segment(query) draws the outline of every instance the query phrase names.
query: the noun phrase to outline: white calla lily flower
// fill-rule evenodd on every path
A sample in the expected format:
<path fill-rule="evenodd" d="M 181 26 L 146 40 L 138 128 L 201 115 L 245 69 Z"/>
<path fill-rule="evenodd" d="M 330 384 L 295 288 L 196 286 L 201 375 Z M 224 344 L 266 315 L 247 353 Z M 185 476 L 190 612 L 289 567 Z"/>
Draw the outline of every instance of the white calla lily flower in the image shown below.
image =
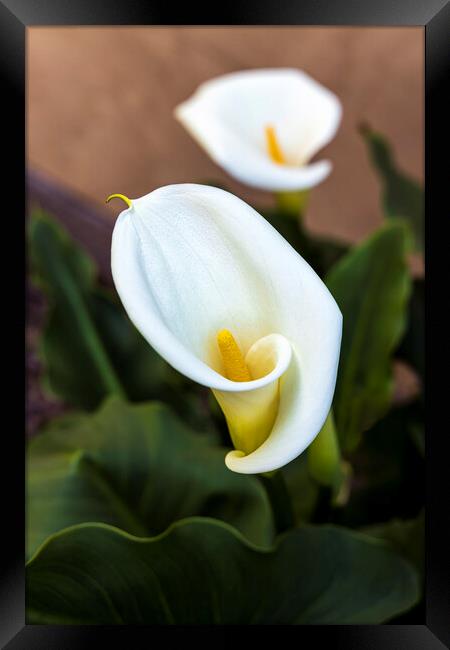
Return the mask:
<path fill-rule="evenodd" d="M 214 161 L 236 179 L 246 184 L 260 189 L 278 192 L 305 190 L 323 181 L 330 173 L 332 166 L 330 161 L 324 160 L 308 164 L 311 158 L 334 137 L 340 123 L 342 111 L 341 104 L 337 96 L 300 70 L 279 68 L 250 70 L 227 74 L 201 84 L 191 98 L 176 107 L 175 116 L 206 151 Z"/>
<path fill-rule="evenodd" d="M 330 409 L 335 385 L 341 338 L 342 316 L 333 298 L 321 280 L 305 261 L 264 218 L 239 198 L 219 188 L 190 184 L 162 187 L 132 202 L 117 218 L 112 238 L 112 272 L 116 288 L 131 320 L 154 349 L 178 371 L 213 391 L 225 415 L 235 449 L 224 459 L 229 469 L 243 473 L 267 472 L 285 465 L 301 453 L 318 434 Z"/>

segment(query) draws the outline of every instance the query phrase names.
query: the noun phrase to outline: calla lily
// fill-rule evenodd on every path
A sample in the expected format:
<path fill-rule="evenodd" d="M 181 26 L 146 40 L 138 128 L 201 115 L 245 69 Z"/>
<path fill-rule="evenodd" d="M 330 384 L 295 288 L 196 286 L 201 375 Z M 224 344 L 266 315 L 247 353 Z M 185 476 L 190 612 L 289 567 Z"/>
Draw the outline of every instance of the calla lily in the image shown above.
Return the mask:
<path fill-rule="evenodd" d="M 116 288 L 129 316 L 145 338 L 164 359 L 181 373 L 213 391 L 225 415 L 235 449 L 227 454 L 225 461 L 229 469 L 243 474 L 272 471 L 291 461 L 309 445 L 322 427 L 330 408 L 335 385 L 341 337 L 342 316 L 333 298 L 321 280 L 306 262 L 263 217 L 236 196 L 217 188 L 191 184 L 164 186 L 129 203 L 129 207 L 119 215 L 114 228 L 112 243 L 112 272 Z"/>
<path fill-rule="evenodd" d="M 331 171 L 331 161 L 324 160 L 308 164 L 309 160 L 334 137 L 341 119 L 341 104 L 335 95 L 302 71 L 294 69 L 259 69 L 231 73 L 203 83 L 190 99 L 176 107 L 175 116 L 218 165 L 238 180 L 253 187 L 276 192 L 304 190 L 313 187 L 325 179 Z"/>

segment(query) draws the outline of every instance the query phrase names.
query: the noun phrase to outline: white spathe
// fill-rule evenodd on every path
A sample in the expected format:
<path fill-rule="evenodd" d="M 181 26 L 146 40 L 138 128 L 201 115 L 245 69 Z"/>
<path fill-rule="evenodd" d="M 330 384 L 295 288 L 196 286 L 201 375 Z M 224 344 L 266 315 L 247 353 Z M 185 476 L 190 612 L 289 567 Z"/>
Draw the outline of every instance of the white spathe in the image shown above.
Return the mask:
<path fill-rule="evenodd" d="M 332 166 L 330 161 L 324 160 L 308 164 L 309 160 L 334 137 L 341 120 L 342 108 L 338 97 L 301 70 L 280 68 L 249 70 L 227 74 L 203 83 L 190 98 L 175 108 L 175 116 L 218 165 L 239 181 L 254 187 L 270 191 L 292 191 L 309 189 L 322 181 L 330 174 Z M 273 161 L 268 153 L 265 132 L 267 126 L 273 127 L 287 164 L 279 164 Z"/>
<path fill-rule="evenodd" d="M 233 472 L 256 473 L 274 470 L 290 462 L 308 446 L 320 430 L 330 409 L 335 385 L 341 338 L 342 316 L 328 289 L 308 264 L 265 219 L 239 198 L 218 188 L 191 184 L 162 187 L 132 202 L 132 206 L 120 214 L 115 225 L 112 242 L 112 272 L 116 288 L 130 318 L 152 347 L 172 366 L 191 379 L 213 390 L 226 416 L 236 449 L 227 455 L 226 464 Z M 222 360 L 215 337 L 224 327 L 232 332 L 245 357 L 253 381 L 235 383 L 222 375 Z M 246 446 L 253 450 L 245 454 L 245 440 L 255 439 Z"/>

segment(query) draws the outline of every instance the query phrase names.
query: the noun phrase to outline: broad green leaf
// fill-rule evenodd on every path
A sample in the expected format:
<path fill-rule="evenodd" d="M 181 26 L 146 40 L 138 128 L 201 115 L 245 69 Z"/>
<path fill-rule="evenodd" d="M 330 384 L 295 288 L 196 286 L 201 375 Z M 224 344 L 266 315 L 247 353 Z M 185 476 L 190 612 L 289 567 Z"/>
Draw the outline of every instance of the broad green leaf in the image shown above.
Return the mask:
<path fill-rule="evenodd" d="M 85 525 L 67 529 L 50 538 L 32 559 L 27 568 L 27 624 L 64 624 L 379 624 L 412 607 L 419 598 L 418 576 L 412 566 L 383 543 L 361 534 L 329 526 L 319 527 L 306 526 L 282 536 L 271 550 L 265 550 L 251 545 L 230 526 L 213 520 L 194 518 L 177 523 L 159 537 L 145 540 L 135 538 L 106 525 Z"/>
<path fill-rule="evenodd" d="M 419 183 L 398 169 L 390 146 L 384 137 L 364 124 L 360 129 L 368 148 L 371 160 L 379 174 L 382 185 L 382 199 L 385 216 L 389 219 L 405 219 L 411 227 L 417 249 L 423 250 L 424 242 L 424 193 Z"/>
<path fill-rule="evenodd" d="M 391 358 L 405 330 L 408 302 L 411 282 L 406 259 L 406 237 L 404 225 L 397 223 L 391 223 L 384 226 L 369 238 L 346 255 L 330 272 L 326 281 L 343 314 L 343 334 L 339 369 L 334 401 L 334 413 L 341 446 L 347 451 L 354 449 L 359 442 L 361 434 L 386 412 L 391 402 L 393 386 L 391 367 Z"/>
<path fill-rule="evenodd" d="M 141 401 L 154 398 L 172 401 L 181 412 L 190 396 L 183 378 L 171 368 L 148 344 L 133 326 L 114 294 L 98 286 L 95 267 L 92 261 L 53 219 L 42 213 L 36 213 L 30 222 L 29 239 L 33 276 L 44 291 L 49 304 L 48 315 L 41 342 L 41 349 L 48 387 L 67 403 L 82 409 L 93 410 L 110 394 L 125 395 L 132 400 Z M 173 396 L 173 389 L 181 386 L 185 388 L 177 397 Z"/>
<path fill-rule="evenodd" d="M 365 533 L 388 542 L 403 556 L 414 565 L 422 577 L 424 572 L 425 548 L 425 512 L 423 510 L 416 519 L 406 520 L 395 519 L 384 523 L 368 526 L 363 529 Z"/>
<path fill-rule="evenodd" d="M 27 469 L 27 518 L 27 545 L 29 554 L 51 534 L 67 526 L 85 522 L 102 522 L 117 526 L 134 535 L 148 536 L 160 533 L 177 519 L 193 515 L 211 516 L 230 522 L 252 541 L 268 545 L 272 539 L 272 516 L 266 493 L 256 477 L 233 473 L 226 468 L 224 460 L 227 450 L 213 444 L 209 437 L 194 432 L 165 406 L 157 403 L 129 405 L 117 398 L 110 398 L 99 411 L 93 414 L 69 415 L 54 421 L 48 428 L 29 443 Z"/>

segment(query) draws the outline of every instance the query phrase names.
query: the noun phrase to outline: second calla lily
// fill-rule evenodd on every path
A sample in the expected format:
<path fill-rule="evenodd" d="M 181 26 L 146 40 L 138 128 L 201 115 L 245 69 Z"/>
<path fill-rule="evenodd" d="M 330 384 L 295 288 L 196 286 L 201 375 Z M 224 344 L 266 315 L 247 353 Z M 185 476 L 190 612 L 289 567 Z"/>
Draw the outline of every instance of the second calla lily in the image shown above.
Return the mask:
<path fill-rule="evenodd" d="M 327 160 L 310 163 L 311 158 L 334 137 L 340 122 L 342 111 L 340 101 L 333 93 L 300 70 L 280 68 L 249 70 L 232 73 L 207 81 L 200 86 L 192 97 L 175 108 L 175 116 L 218 165 L 238 180 L 248 185 L 268 191 L 285 192 L 309 189 L 323 181 L 331 171 L 331 163 Z"/>
<path fill-rule="evenodd" d="M 133 201 L 119 216 L 115 225 L 112 243 L 112 274 L 120 297 L 132 321 L 155 350 L 178 371 L 213 391 L 225 415 L 235 449 L 227 454 L 225 461 L 230 470 L 242 473 L 257 473 L 275 470 L 290 462 L 308 446 L 319 432 L 330 409 L 335 385 L 341 338 L 342 316 L 332 296 L 314 271 L 265 219 L 238 197 L 217 188 L 191 184 L 165 186 Z"/>

